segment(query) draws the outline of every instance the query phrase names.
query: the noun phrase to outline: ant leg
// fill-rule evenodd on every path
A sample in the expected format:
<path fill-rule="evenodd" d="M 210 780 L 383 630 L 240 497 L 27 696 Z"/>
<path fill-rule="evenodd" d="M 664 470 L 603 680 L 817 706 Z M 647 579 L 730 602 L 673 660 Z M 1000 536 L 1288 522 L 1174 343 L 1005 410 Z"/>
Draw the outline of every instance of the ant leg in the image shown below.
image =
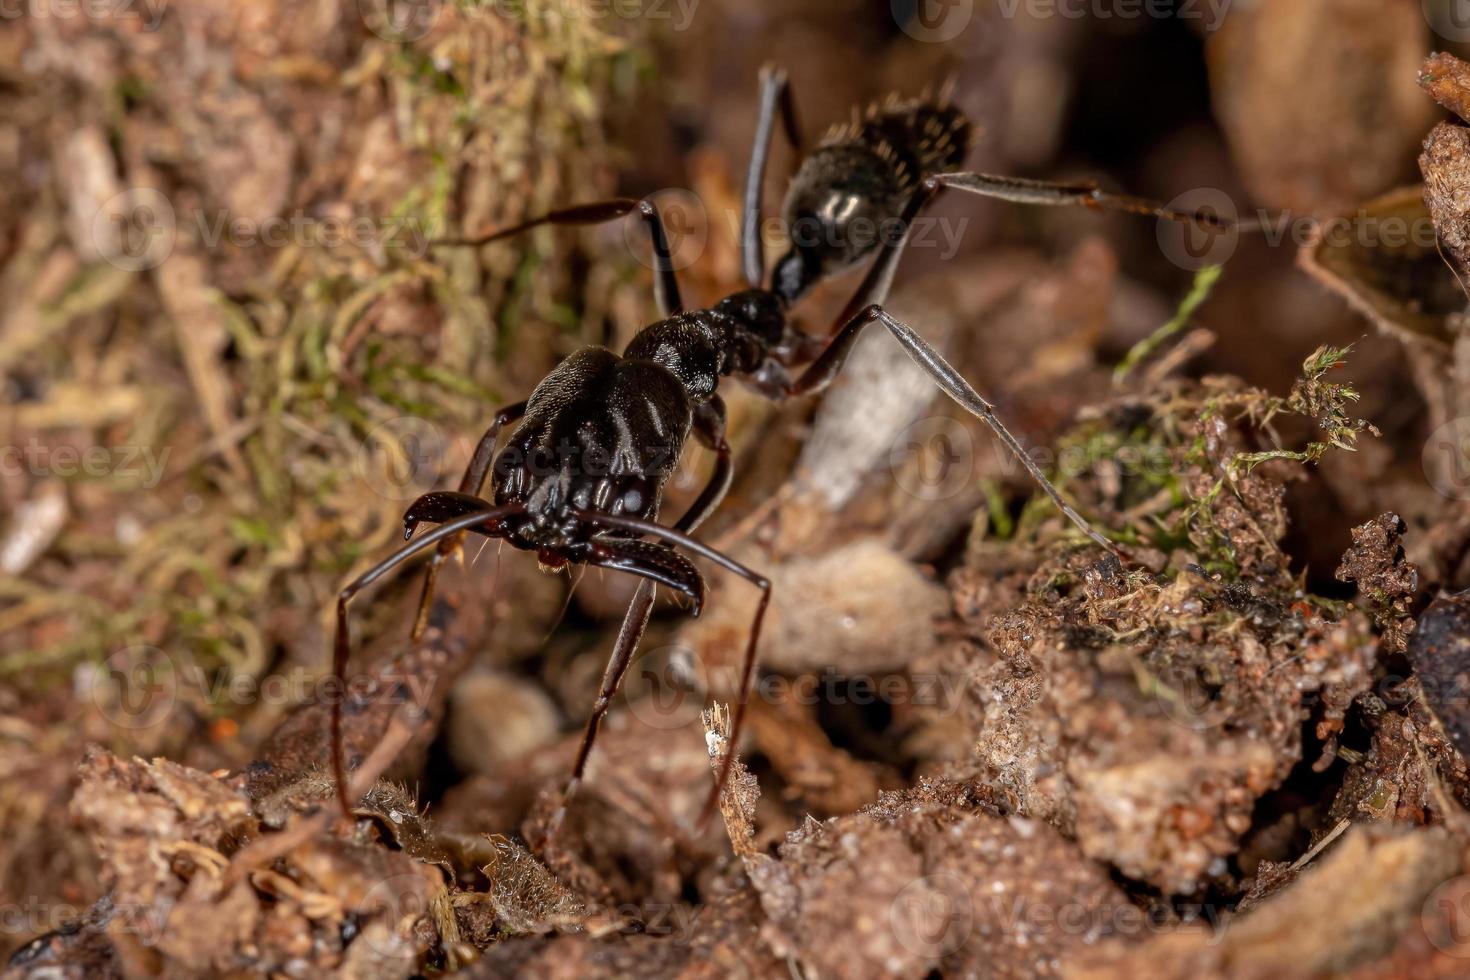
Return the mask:
<path fill-rule="evenodd" d="M 504 426 L 518 420 L 524 415 L 527 403 L 523 401 L 500 410 L 478 443 L 474 454 L 461 480 L 459 491 L 464 494 L 478 495 L 490 468 L 499 434 Z M 463 539 L 461 535 L 442 542 L 433 555 L 426 570 L 420 601 L 411 634 L 411 640 L 418 641 L 427 625 L 440 564 L 461 547 Z"/>
<path fill-rule="evenodd" d="M 694 432 L 700 443 L 716 452 L 715 467 L 710 479 L 701 493 L 685 513 L 674 525 L 675 529 L 687 534 L 692 532 L 717 508 L 727 492 L 733 479 L 732 452 L 725 435 L 727 414 L 723 401 L 717 394 L 695 409 Z"/>
<path fill-rule="evenodd" d="M 1064 183 L 970 173 L 953 173 L 934 176 L 924 180 L 907 203 L 900 219 L 901 234 L 884 241 L 877 256 L 854 295 L 834 323 L 834 330 L 853 319 L 868 305 L 885 303 L 897 267 L 918 214 L 948 188 L 1016 203 L 1040 206 L 1073 206 L 1154 216 L 1182 223 L 1205 225 L 1219 232 L 1244 229 L 1250 226 L 1205 211 L 1185 212 L 1148 199 L 1104 192 L 1093 182 Z"/>
<path fill-rule="evenodd" d="M 745 277 L 750 288 L 760 288 L 765 278 L 764 244 L 762 237 L 762 192 L 776 116 L 779 110 L 787 140 L 799 157 L 801 143 L 794 103 L 786 73 L 772 64 L 766 64 L 760 71 L 761 88 L 757 123 L 744 193 L 742 216 L 742 252 Z"/>
<path fill-rule="evenodd" d="M 760 631 L 771 598 L 771 584 L 769 580 L 726 555 L 676 529 L 632 517 L 591 512 L 579 509 L 574 513 L 586 522 L 644 534 L 686 549 L 717 564 L 760 589 L 762 593 L 752 620 L 750 635 L 742 666 L 738 695 L 730 732 L 729 749 L 723 760 L 714 786 L 703 808 L 699 821 L 700 826 L 704 825 L 717 807 L 731 771 L 754 679 Z"/>
<path fill-rule="evenodd" d="M 948 396 L 968 412 L 986 422 L 1066 517 L 1098 545 L 1116 555 L 1116 548 L 1061 497 L 1059 492 L 997 416 L 993 405 L 976 391 L 937 351 L 910 328 L 892 316 L 879 305 L 873 303 L 861 311 L 841 328 L 824 351 L 790 387 L 789 394 L 796 395 L 815 393 L 827 387 L 840 371 L 855 341 L 864 328 L 874 322 L 882 322 L 916 364 L 922 367 Z"/>
<path fill-rule="evenodd" d="M 693 614 L 698 615 L 705 599 L 706 585 L 698 570 L 689 560 L 670 548 L 640 540 L 608 540 L 594 543 L 594 550 L 587 560 L 588 565 L 628 572 L 644 579 L 631 602 L 604 673 L 597 697 L 587 720 L 572 772 L 564 790 L 561 803 L 551 818 L 547 836 L 555 835 L 564 819 L 566 807 L 579 788 L 598 732 L 624 677 L 648 622 L 655 594 L 654 583 L 666 585 L 690 597 L 694 603 Z"/>
<path fill-rule="evenodd" d="M 527 406 L 526 400 L 501 409 L 496 415 L 491 424 L 478 443 L 474 455 L 462 478 L 459 491 L 466 494 L 479 495 L 492 462 L 493 455 L 499 432 L 504 426 L 518 420 L 524 416 Z"/>
<path fill-rule="evenodd" d="M 440 541 L 469 530 L 493 536 L 502 518 L 525 509 L 520 504 L 497 506 L 481 501 L 480 509 L 472 509 L 465 495 L 429 494 L 419 499 L 433 513 L 442 513 L 436 509 L 442 505 L 462 510 L 460 515 L 442 524 L 418 540 L 408 544 L 370 568 L 342 589 L 337 598 L 333 669 L 339 695 L 332 700 L 330 718 L 331 760 L 338 798 L 344 815 L 350 817 L 351 802 L 348 798 L 345 778 L 346 768 L 342 738 L 342 717 L 347 685 L 346 671 L 350 650 L 350 639 L 347 608 L 349 602 L 357 593 L 412 557 Z M 427 514 L 420 519 L 435 519 Z M 411 507 L 409 513 L 414 514 L 415 508 Z"/>
<path fill-rule="evenodd" d="M 597 697 L 587 720 L 572 772 L 565 787 L 560 805 L 553 815 L 548 830 L 548 836 L 554 836 L 562 823 L 567 805 L 579 789 L 591 751 L 602 722 L 620 686 L 650 619 L 656 591 L 650 579 L 643 579 L 634 594 L 617 637 L 602 679 Z"/>
<path fill-rule="evenodd" d="M 636 539 L 602 539 L 593 541 L 591 554 L 586 560 L 588 565 L 628 572 L 669 587 L 687 596 L 693 603 L 692 615 L 699 616 L 707 594 L 703 578 L 689 559 L 673 549 L 662 544 Z"/>
<path fill-rule="evenodd" d="M 682 569 L 688 563 L 668 548 L 657 547 L 659 554 L 651 556 L 653 566 L 677 569 L 677 573 L 644 574 L 626 612 L 580 745 L 573 771 L 564 793 L 562 806 L 553 818 L 553 828 L 559 825 L 566 805 L 579 787 L 598 730 L 620 685 L 650 618 L 657 582 L 673 587 L 694 599 L 696 612 L 703 604 L 703 583 L 691 565 L 687 572 Z M 716 395 L 696 410 L 695 435 L 717 453 L 716 468 L 701 494 L 675 525 L 680 532 L 689 533 L 707 518 L 727 492 L 733 476 L 730 448 L 724 436 L 726 416 L 723 401 Z M 635 569 L 616 563 L 632 553 L 626 544 L 640 544 L 640 550 L 649 546 L 640 542 L 618 543 L 605 560 L 593 560 L 588 563 L 638 573 Z M 698 591 L 692 591 L 690 586 L 697 581 Z"/>
<path fill-rule="evenodd" d="M 1177 221 L 1207 224 L 1220 229 L 1240 228 L 1235 222 L 1201 212 L 1190 214 L 1145 199 L 1104 193 L 1093 183 L 1068 184 L 960 172 L 926 178 L 904 207 L 899 236 L 885 240 L 867 274 L 835 324 L 826 347 L 796 381 L 787 384 L 786 395 L 819 393 L 835 379 L 864 326 L 881 319 L 914 361 L 924 368 L 951 398 L 991 427 L 1064 514 L 1095 542 L 1116 555 L 1116 549 L 1067 503 L 999 419 L 991 405 L 923 339 L 882 309 L 915 219 L 944 189 L 951 188 L 1020 203 L 1054 206 L 1080 206 L 1153 215 Z"/>
<path fill-rule="evenodd" d="M 1016 203 L 1038 206 L 1073 206 L 1153 216 L 1181 223 L 1206 225 L 1222 231 L 1238 228 L 1239 222 L 1204 210 L 1182 211 L 1149 199 L 1104 191 L 1093 181 L 1059 182 L 974 173 L 938 174 L 931 179 L 946 187 L 966 192 Z"/>
<path fill-rule="evenodd" d="M 430 247 L 478 246 L 508 238 L 541 225 L 580 226 L 601 224 L 624 216 L 636 210 L 648 228 L 656 263 L 655 274 L 655 296 L 661 315 L 666 318 L 680 312 L 683 308 L 664 225 L 655 203 L 650 199 L 615 198 L 555 210 L 502 229 L 467 238 L 439 239 L 430 242 Z"/>

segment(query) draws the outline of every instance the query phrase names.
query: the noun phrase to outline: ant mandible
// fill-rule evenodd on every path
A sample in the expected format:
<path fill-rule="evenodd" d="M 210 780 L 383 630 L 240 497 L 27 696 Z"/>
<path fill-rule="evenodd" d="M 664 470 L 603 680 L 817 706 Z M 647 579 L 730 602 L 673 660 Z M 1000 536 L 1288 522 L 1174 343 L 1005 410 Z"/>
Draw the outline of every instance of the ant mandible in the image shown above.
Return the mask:
<path fill-rule="evenodd" d="M 806 230 L 776 264 L 767 287 L 761 230 L 762 186 L 776 120 L 800 157 L 795 103 L 783 71 L 763 69 L 758 119 L 743 198 L 741 241 L 746 288 L 703 310 L 684 310 L 664 226 L 654 202 L 616 199 L 567 207 L 476 238 L 439 240 L 436 247 L 485 245 L 542 225 L 595 225 L 637 212 L 653 240 L 655 297 L 662 319 L 638 332 L 621 355 L 597 345 L 573 352 L 537 385 L 528 400 L 500 409 L 480 440 L 456 492 L 429 492 L 413 502 L 403 517 L 406 540 L 422 522 L 439 525 L 369 569 L 339 592 L 333 670 L 342 690 L 350 651 L 347 605 L 354 595 L 415 555 L 434 546 L 412 635 L 417 640 L 427 621 L 439 565 L 473 532 L 536 553 L 543 571 L 581 564 L 625 571 L 642 578 L 620 629 L 552 829 L 580 784 L 595 737 L 646 627 L 658 584 L 687 596 L 697 617 L 707 594 L 703 575 L 679 549 L 709 560 L 761 590 L 745 650 L 726 754 L 700 817 L 702 826 L 718 803 L 735 755 L 755 670 L 760 629 L 772 592 L 768 578 L 690 536 L 721 502 L 734 476 L 718 380 L 733 374 L 774 400 L 819 393 L 833 381 L 863 329 L 880 322 L 950 398 L 991 428 L 1068 519 L 1101 548 L 1114 547 L 1067 503 L 997 416 L 992 405 L 912 329 L 882 308 L 915 217 L 947 188 L 1022 204 L 1110 209 L 1225 228 L 1231 222 L 1133 197 L 1104 193 L 1096 184 L 1050 182 L 955 171 L 968 151 L 972 124 L 945 96 L 888 102 L 830 130 L 793 176 L 783 209 L 787 228 Z M 809 336 L 788 321 L 788 310 L 818 282 L 860 262 L 876 249 L 877 257 L 827 337 Z M 690 434 L 715 453 L 714 473 L 693 504 L 671 527 L 656 523 L 662 491 Z M 332 765 L 342 812 L 350 814 L 342 736 L 342 698 L 336 698 L 331 713 Z M 519 420 L 505 447 L 495 454 L 501 429 Z M 896 228 L 881 241 L 857 229 Z M 491 499 L 478 495 L 493 470 Z"/>

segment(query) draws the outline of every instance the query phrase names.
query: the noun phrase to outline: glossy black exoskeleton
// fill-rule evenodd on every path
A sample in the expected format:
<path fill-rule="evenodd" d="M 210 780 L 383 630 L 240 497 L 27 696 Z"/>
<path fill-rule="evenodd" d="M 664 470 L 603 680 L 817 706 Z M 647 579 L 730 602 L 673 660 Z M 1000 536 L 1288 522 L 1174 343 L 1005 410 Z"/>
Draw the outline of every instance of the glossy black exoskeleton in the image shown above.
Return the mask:
<path fill-rule="evenodd" d="M 790 305 L 821 279 L 840 273 L 866 258 L 883 237 L 902 234 L 902 213 L 924 179 L 960 168 L 969 148 L 974 128 L 961 111 L 942 97 L 936 100 L 925 98 L 905 102 L 892 98 L 845 123 L 831 128 L 794 174 L 783 206 L 783 223 L 792 247 L 773 268 L 773 290 Z"/>
<path fill-rule="evenodd" d="M 479 238 L 437 241 L 437 247 L 486 244 L 543 224 L 588 226 L 636 212 L 648 227 L 655 257 L 655 294 L 663 319 L 639 331 L 621 354 L 596 346 L 569 355 L 535 389 L 528 400 L 500 410 L 479 443 L 458 490 L 428 493 L 411 504 L 403 519 L 406 538 L 422 523 L 439 525 L 349 583 L 338 596 L 334 668 L 341 684 L 349 655 L 348 602 L 357 592 L 413 556 L 434 547 L 413 635 L 418 636 L 427 621 L 437 569 L 470 532 L 535 553 L 542 568 L 553 571 L 575 564 L 622 570 L 643 578 L 625 618 L 588 722 L 565 797 L 578 786 L 598 729 L 648 622 L 657 583 L 687 596 L 697 616 L 705 598 L 705 579 L 684 552 L 704 557 L 761 589 L 745 653 L 727 750 L 704 812 L 711 814 L 729 773 L 754 677 L 758 636 L 771 591 L 768 579 L 689 536 L 722 500 L 733 475 L 719 383 L 734 375 L 773 399 L 820 392 L 837 376 L 856 339 L 869 324 L 880 323 L 952 399 L 991 427 L 1066 516 L 1100 547 L 1112 545 L 1070 507 L 996 416 L 992 406 L 920 336 L 881 307 L 913 221 L 936 194 L 949 187 L 1021 203 L 1106 208 L 1214 224 L 1222 222 L 1133 198 L 1102 193 L 1093 184 L 1061 184 L 957 172 L 969 142 L 970 123 L 944 99 L 886 103 L 833 130 L 796 171 L 784 207 L 791 248 L 777 261 L 768 287 L 760 223 L 765 164 L 778 117 L 793 147 L 799 147 L 795 112 L 784 74 L 764 71 L 758 122 L 744 197 L 742 243 L 747 288 L 704 310 L 683 310 L 663 223 L 653 202 L 619 199 L 564 208 Z M 816 282 L 877 253 L 868 272 L 829 335 L 813 337 L 793 327 L 787 312 Z M 714 474 L 693 505 L 670 526 L 657 523 L 665 485 L 690 435 L 715 453 Z M 332 703 L 332 759 L 341 805 L 348 811 L 339 698 Z M 497 453 L 501 429 L 518 423 Z M 479 496 L 488 476 L 492 493 Z"/>

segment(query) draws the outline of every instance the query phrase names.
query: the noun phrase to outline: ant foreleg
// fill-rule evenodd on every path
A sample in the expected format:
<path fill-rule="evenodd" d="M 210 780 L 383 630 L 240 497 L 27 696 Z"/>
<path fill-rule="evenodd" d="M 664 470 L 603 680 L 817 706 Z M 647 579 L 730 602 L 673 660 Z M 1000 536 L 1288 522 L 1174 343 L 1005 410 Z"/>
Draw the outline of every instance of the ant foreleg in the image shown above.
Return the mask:
<path fill-rule="evenodd" d="M 470 494 L 454 491 L 431 491 L 420 496 L 405 512 L 403 519 L 404 539 L 409 541 L 418 525 L 423 523 L 446 524 L 465 516 L 480 513 L 495 506 L 490 502 Z M 484 529 L 476 527 L 469 530 L 484 534 Z"/>
<path fill-rule="evenodd" d="M 771 584 L 769 580 L 719 551 L 675 529 L 637 518 L 578 510 L 576 516 L 590 523 L 641 533 L 687 549 L 717 564 L 760 589 L 762 594 L 752 619 L 750 635 L 742 664 L 737 700 L 730 731 L 728 750 L 723 760 L 714 786 L 701 812 L 698 825 L 703 827 L 716 809 L 731 771 L 754 679 L 759 637 L 771 596 Z"/>
<path fill-rule="evenodd" d="M 566 805 L 578 789 L 600 725 L 619 687 L 649 621 L 656 592 L 656 577 L 648 576 L 642 578 L 627 610 L 602 681 L 597 699 L 587 721 L 572 774 L 564 791 L 562 805 L 553 818 L 552 833 L 558 827 Z M 733 470 L 730 447 L 725 437 L 726 412 L 723 402 L 717 395 L 696 408 L 694 433 L 701 443 L 713 449 L 716 454 L 715 469 L 700 495 L 674 526 L 680 532 L 689 533 L 699 526 L 719 504 L 732 482 Z M 664 582 L 685 591 L 676 583 Z"/>
<path fill-rule="evenodd" d="M 574 764 L 560 803 L 548 826 L 547 836 L 554 836 L 562 823 L 566 807 L 579 788 L 599 729 L 621 684 L 649 620 L 655 594 L 654 583 L 666 585 L 688 596 L 694 604 L 693 615 L 698 615 L 705 601 L 706 585 L 697 568 L 686 558 L 671 548 L 647 541 L 622 539 L 594 540 L 592 553 L 586 560 L 588 565 L 627 572 L 644 578 L 631 602 L 604 673 L 597 696 L 587 720 Z"/>
<path fill-rule="evenodd" d="M 685 595 L 693 603 L 692 614 L 698 616 L 702 610 L 706 595 L 706 585 L 698 570 L 688 558 L 671 548 L 655 542 L 633 539 L 602 538 L 593 540 L 591 553 L 586 560 L 587 565 L 627 572 L 671 588 Z"/>
<path fill-rule="evenodd" d="M 481 438 L 462 478 L 459 489 L 462 494 L 478 496 L 491 466 L 500 431 L 506 425 L 518 420 L 524 415 L 527 403 L 523 401 L 500 410 Z M 418 608 L 411 634 L 411 640 L 418 641 L 427 625 L 440 564 L 460 548 L 464 537 L 460 535 L 442 542 L 431 558 L 427 568 Z"/>
<path fill-rule="evenodd" d="M 924 369 L 946 394 L 965 410 L 983 421 L 991 428 L 1067 518 L 1096 543 L 1111 553 L 1116 554 L 1115 546 L 1092 527 L 1090 523 L 1072 508 L 999 418 L 992 405 L 944 359 L 942 355 L 911 329 L 877 304 L 871 304 L 846 323 L 836 334 L 827 348 L 791 386 L 790 393 L 796 395 L 816 393 L 827 387 L 840 371 L 853 345 L 865 327 L 874 322 L 882 322 L 914 362 Z"/>
<path fill-rule="evenodd" d="M 666 318 L 683 310 L 671 254 L 663 222 L 655 203 L 650 199 L 617 198 L 558 209 L 502 229 L 467 238 L 433 240 L 430 247 L 479 246 L 508 238 L 542 225 L 579 226 L 600 224 L 620 218 L 636 210 L 648 228 L 655 260 L 655 297 L 662 316 Z"/>
<path fill-rule="evenodd" d="M 601 682 L 598 694 L 585 725 L 572 773 L 565 786 L 561 801 L 553 815 L 547 829 L 547 838 L 555 836 L 564 818 L 566 807 L 578 790 L 594 743 L 602 722 L 619 688 L 649 621 L 655 597 L 655 588 L 651 580 L 643 578 L 633 596 L 618 634 Z"/>
<path fill-rule="evenodd" d="M 744 192 L 741 233 L 744 273 L 750 288 L 760 288 L 765 278 L 764 242 L 762 236 L 762 202 L 764 181 L 776 116 L 780 114 L 787 140 L 799 158 L 801 142 L 793 98 L 785 71 L 769 63 L 761 69 L 761 84 L 758 117 Z"/>
<path fill-rule="evenodd" d="M 348 603 L 360 591 L 417 554 L 445 539 L 472 530 L 489 535 L 494 533 L 501 518 L 525 509 L 521 504 L 494 506 L 482 501 L 483 507 L 448 521 L 416 541 L 411 542 L 370 568 L 341 590 L 337 599 L 333 667 L 338 696 L 332 699 L 330 717 L 331 758 L 338 799 L 345 816 L 350 817 L 351 801 L 347 798 L 346 771 L 342 733 L 343 704 L 347 694 L 346 670 L 350 651 L 350 638 L 347 609 Z M 461 507 L 464 502 L 455 499 L 464 495 L 429 494 L 420 498 L 432 512 L 440 502 Z M 433 520 L 426 513 L 420 519 Z M 409 514 L 415 514 L 415 507 L 410 507 Z"/>

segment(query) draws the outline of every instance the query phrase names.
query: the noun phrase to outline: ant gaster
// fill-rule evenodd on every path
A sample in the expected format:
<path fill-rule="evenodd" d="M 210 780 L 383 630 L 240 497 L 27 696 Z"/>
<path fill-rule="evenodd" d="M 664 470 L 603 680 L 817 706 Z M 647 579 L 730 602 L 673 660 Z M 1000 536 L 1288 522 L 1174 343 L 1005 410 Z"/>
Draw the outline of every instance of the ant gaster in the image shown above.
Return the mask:
<path fill-rule="evenodd" d="M 1110 209 L 1218 226 L 1223 220 L 1103 191 L 1091 183 L 1067 184 L 957 172 L 969 147 L 972 125 L 946 98 L 888 102 L 830 130 L 793 176 L 783 212 L 793 245 L 776 263 L 767 287 L 761 230 L 762 190 L 771 141 L 778 118 L 792 147 L 801 152 L 795 109 L 784 72 L 763 70 L 758 120 L 743 202 L 741 253 L 748 287 L 703 310 L 684 310 L 662 220 L 651 200 L 618 199 L 567 207 L 476 238 L 440 240 L 436 246 L 473 246 L 493 242 L 541 225 L 592 225 L 636 213 L 649 229 L 655 261 L 655 295 L 662 319 L 638 332 L 621 355 L 595 345 L 569 355 L 539 384 L 528 399 L 500 410 L 479 442 L 457 492 L 431 492 L 414 501 L 403 517 L 406 539 L 424 523 L 439 525 L 373 567 L 343 589 L 338 598 L 333 670 L 342 683 L 349 654 L 348 603 L 355 594 L 416 554 L 434 547 L 413 632 L 416 639 L 426 624 L 438 568 L 470 531 L 534 553 L 546 571 L 579 564 L 622 570 L 641 578 L 612 651 L 553 829 L 582 778 L 595 737 L 648 622 L 657 584 L 687 596 L 697 616 L 707 595 L 704 577 L 683 552 L 699 556 L 740 577 L 760 591 L 745 651 L 726 752 L 700 821 L 712 814 L 731 770 L 753 681 L 760 627 L 772 594 L 768 578 L 690 536 L 723 498 L 734 475 L 718 382 L 735 375 L 773 400 L 815 394 L 833 382 L 860 333 L 879 322 L 954 401 L 990 426 L 1066 516 L 1101 548 L 1113 546 L 1066 503 L 979 393 L 923 339 L 882 307 L 915 217 L 947 187 L 1022 204 Z M 793 326 L 787 311 L 814 285 L 877 252 L 874 262 L 828 336 L 811 336 Z M 657 523 L 663 489 L 689 436 L 715 452 L 714 473 L 694 503 L 671 527 Z M 331 712 L 332 762 L 340 803 L 348 813 L 340 698 Z M 497 455 L 496 448 L 503 427 L 520 422 Z M 489 499 L 479 496 L 487 475 L 493 479 Z M 860 232 L 886 227 L 897 231 L 884 237 Z"/>

